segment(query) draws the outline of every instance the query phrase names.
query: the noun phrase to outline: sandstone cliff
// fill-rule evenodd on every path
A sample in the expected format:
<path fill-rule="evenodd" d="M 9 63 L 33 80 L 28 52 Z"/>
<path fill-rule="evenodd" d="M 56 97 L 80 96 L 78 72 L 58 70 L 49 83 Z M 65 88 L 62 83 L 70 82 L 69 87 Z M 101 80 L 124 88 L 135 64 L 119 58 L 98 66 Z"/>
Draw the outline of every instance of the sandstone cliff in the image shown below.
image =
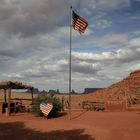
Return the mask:
<path fill-rule="evenodd" d="M 96 93 L 93 94 L 94 98 L 94 99 L 98 100 L 96 99 L 105 100 L 121 100 L 123 99 L 129 101 L 127 102 L 131 104 L 140 103 L 140 70 L 136 70 L 136 71 L 130 73 L 130 75 L 122 80 L 114 84 L 113 84 L 107 88 L 104 89 L 96 92 Z"/>

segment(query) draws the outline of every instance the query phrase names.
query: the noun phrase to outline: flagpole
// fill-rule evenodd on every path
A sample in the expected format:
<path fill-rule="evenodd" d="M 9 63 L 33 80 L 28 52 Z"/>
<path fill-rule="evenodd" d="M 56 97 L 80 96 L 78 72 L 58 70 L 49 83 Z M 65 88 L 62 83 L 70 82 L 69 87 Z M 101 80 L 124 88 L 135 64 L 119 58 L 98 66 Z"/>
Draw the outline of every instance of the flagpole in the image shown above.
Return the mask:
<path fill-rule="evenodd" d="M 69 119 L 71 119 L 71 57 L 72 43 L 72 5 L 70 8 L 70 42 L 69 55 Z"/>

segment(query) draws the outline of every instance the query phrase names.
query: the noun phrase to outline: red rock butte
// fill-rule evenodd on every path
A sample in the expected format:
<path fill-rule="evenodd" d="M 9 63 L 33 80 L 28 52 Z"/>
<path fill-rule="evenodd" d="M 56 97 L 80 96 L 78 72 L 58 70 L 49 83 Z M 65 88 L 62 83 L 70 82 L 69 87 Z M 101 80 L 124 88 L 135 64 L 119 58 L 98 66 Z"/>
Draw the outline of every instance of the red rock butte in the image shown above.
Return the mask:
<path fill-rule="evenodd" d="M 110 86 L 104 89 L 98 91 L 92 94 L 86 95 L 84 96 L 88 97 L 85 99 L 92 100 L 104 101 L 109 100 L 127 100 L 129 104 L 135 104 L 140 103 L 140 70 L 136 70 L 136 71 L 131 72 L 129 76 L 118 82 L 113 84 Z"/>

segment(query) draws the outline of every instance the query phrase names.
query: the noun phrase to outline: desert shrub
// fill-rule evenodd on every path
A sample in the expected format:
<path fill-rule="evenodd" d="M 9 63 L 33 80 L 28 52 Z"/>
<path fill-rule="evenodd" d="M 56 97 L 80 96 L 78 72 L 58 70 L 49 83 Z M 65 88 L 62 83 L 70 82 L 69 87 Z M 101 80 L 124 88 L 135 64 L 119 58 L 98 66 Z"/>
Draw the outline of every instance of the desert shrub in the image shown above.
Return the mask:
<path fill-rule="evenodd" d="M 44 116 L 40 109 L 40 104 L 43 102 L 48 103 L 52 103 L 53 104 L 53 108 L 47 117 L 49 118 L 53 117 L 57 117 L 59 114 L 62 108 L 62 104 L 59 98 L 56 97 L 52 95 L 42 94 L 40 95 L 34 99 L 32 108 L 32 112 L 37 116 Z"/>

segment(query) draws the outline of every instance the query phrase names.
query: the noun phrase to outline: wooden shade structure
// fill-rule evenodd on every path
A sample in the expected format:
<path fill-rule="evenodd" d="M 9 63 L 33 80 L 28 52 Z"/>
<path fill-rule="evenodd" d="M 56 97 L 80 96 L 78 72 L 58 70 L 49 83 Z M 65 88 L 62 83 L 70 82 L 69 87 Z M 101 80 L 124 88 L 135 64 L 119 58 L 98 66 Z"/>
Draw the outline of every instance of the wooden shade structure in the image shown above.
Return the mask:
<path fill-rule="evenodd" d="M 4 81 L 0 82 L 0 89 L 4 89 L 4 100 L 6 103 L 6 92 L 8 89 L 8 111 L 9 113 L 8 114 L 10 115 L 10 106 L 11 94 L 11 90 L 14 89 L 30 89 L 31 90 L 32 104 L 33 102 L 33 88 L 35 87 L 25 84 L 21 83 L 23 82 L 13 81 Z"/>

